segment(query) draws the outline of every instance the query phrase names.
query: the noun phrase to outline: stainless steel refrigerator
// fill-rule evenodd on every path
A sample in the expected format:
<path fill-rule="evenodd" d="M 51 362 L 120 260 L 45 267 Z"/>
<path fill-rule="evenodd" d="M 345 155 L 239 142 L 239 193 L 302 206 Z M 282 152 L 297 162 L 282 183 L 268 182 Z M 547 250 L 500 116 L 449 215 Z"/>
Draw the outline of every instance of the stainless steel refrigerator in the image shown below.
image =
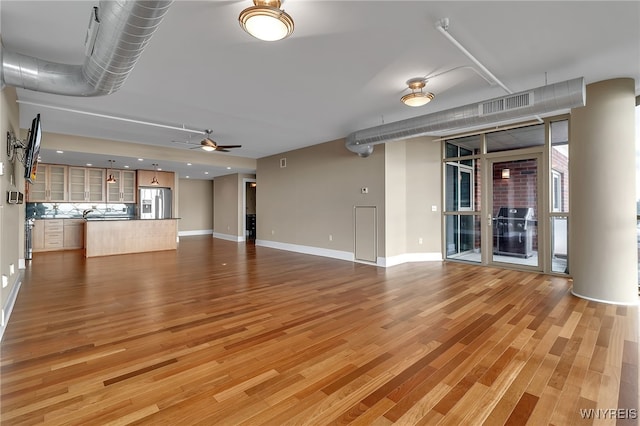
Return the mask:
<path fill-rule="evenodd" d="M 140 187 L 138 197 L 140 219 L 166 219 L 172 217 L 172 194 L 171 189 L 167 188 L 144 187 Z"/>

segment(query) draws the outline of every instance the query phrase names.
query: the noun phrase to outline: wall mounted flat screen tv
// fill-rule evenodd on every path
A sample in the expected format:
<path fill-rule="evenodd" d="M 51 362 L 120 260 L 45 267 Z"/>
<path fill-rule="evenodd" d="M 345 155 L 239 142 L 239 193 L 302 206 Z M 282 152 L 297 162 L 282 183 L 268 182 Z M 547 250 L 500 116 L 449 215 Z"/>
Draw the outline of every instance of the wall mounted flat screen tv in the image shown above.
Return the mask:
<path fill-rule="evenodd" d="M 33 119 L 31 127 L 29 132 L 24 161 L 25 172 L 24 176 L 25 180 L 31 183 L 35 182 L 37 171 L 37 165 L 41 141 L 41 131 L 40 114 L 36 114 L 38 115 Z"/>

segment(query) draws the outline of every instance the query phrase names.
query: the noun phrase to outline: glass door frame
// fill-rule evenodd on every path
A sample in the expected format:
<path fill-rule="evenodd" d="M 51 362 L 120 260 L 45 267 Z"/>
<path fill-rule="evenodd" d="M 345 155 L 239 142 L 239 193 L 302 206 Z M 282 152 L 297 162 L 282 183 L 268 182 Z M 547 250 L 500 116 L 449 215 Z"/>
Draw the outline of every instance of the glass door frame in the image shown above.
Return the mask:
<path fill-rule="evenodd" d="M 510 269 L 528 270 L 553 275 L 570 276 L 568 269 L 563 272 L 554 270 L 552 224 L 553 218 L 564 217 L 570 222 L 571 212 L 567 209 L 561 212 L 554 212 L 551 187 L 553 182 L 551 153 L 553 149 L 552 138 L 552 126 L 554 122 L 569 121 L 570 117 L 567 113 L 544 118 L 544 144 L 526 148 L 487 152 L 487 135 L 497 131 L 516 129 L 541 123 L 537 121 L 526 121 L 493 128 L 443 136 L 438 139 L 442 142 L 442 216 L 441 236 L 442 240 L 442 256 L 445 261 L 459 262 Z M 492 262 L 493 246 L 492 224 L 488 227 L 487 218 L 493 193 L 485 190 L 492 185 L 492 162 L 499 162 L 515 158 L 533 158 L 537 158 L 538 168 L 538 203 L 537 207 L 538 245 L 538 267 L 497 262 Z M 446 163 L 460 161 L 466 159 L 475 159 L 481 172 L 474 176 L 478 184 L 477 203 L 471 211 L 447 211 L 446 206 L 447 177 Z M 452 215 L 467 215 L 477 218 L 479 231 L 478 260 L 474 261 L 447 256 L 447 218 Z M 450 141 L 455 145 L 457 140 L 462 140 L 476 136 L 480 139 L 476 152 L 469 151 L 457 157 L 447 152 L 447 146 Z"/>
<path fill-rule="evenodd" d="M 482 263 L 490 266 L 501 267 L 510 266 L 519 269 L 543 272 L 546 266 L 546 259 L 548 255 L 545 235 L 547 234 L 546 217 L 547 202 L 546 189 L 547 174 L 543 150 L 539 148 L 526 149 L 498 152 L 486 154 L 483 160 L 483 172 L 482 177 L 485 190 L 481 195 L 482 201 L 481 217 L 485 219 L 481 223 L 481 247 Z M 521 160 L 535 160 L 537 165 L 536 187 L 537 191 L 536 209 L 537 233 L 537 254 L 538 264 L 534 266 L 526 265 L 516 262 L 502 262 L 494 260 L 493 245 L 494 238 L 493 213 L 494 208 L 493 201 L 493 172 L 494 164 Z"/>

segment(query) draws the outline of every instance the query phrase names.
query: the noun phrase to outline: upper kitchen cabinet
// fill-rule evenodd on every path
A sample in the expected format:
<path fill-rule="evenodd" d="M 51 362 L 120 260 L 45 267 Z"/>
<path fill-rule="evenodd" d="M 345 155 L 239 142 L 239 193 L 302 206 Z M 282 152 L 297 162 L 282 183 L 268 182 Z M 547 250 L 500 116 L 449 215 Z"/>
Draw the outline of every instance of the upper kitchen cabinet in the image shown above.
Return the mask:
<path fill-rule="evenodd" d="M 67 192 L 67 174 L 68 170 L 67 166 L 61 165 L 44 164 L 38 163 L 36 177 L 34 182 L 28 185 L 27 202 L 63 202 L 68 201 Z"/>
<path fill-rule="evenodd" d="M 111 170 L 111 174 L 116 178 L 116 183 L 107 183 L 107 202 L 116 203 L 136 203 L 136 172 L 127 170 Z"/>
<path fill-rule="evenodd" d="M 84 202 L 105 202 L 106 198 L 105 184 L 106 176 L 106 169 L 73 167 L 69 167 L 69 201 Z"/>
<path fill-rule="evenodd" d="M 148 187 L 152 186 L 151 183 L 155 176 L 159 184 L 156 186 L 174 189 L 174 182 L 175 176 L 174 172 L 141 170 L 138 170 L 137 173 L 138 183 L 138 187 Z"/>

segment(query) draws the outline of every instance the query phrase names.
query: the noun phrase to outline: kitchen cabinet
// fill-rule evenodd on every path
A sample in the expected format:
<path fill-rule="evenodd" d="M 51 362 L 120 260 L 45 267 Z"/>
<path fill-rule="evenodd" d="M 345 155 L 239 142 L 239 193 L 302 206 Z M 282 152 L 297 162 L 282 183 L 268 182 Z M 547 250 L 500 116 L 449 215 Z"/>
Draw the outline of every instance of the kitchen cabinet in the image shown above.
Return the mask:
<path fill-rule="evenodd" d="M 45 246 L 44 242 L 45 232 L 44 228 L 46 220 L 40 220 L 36 219 L 33 226 L 31 235 L 32 239 L 31 244 L 32 242 L 32 249 L 34 252 L 39 251 L 43 251 Z"/>
<path fill-rule="evenodd" d="M 85 219 L 35 219 L 32 234 L 32 252 L 53 251 L 59 250 L 82 249 L 84 246 L 84 237 Z"/>
<path fill-rule="evenodd" d="M 84 237 L 85 219 L 63 219 L 63 247 L 65 250 L 74 249 L 80 249 L 84 247 Z"/>
<path fill-rule="evenodd" d="M 132 203 L 136 203 L 136 172 L 127 170 L 111 170 L 111 174 L 116 178 L 116 183 L 107 184 L 107 202 Z"/>
<path fill-rule="evenodd" d="M 106 169 L 92 168 L 69 167 L 68 171 L 69 175 L 69 201 L 84 202 L 105 202 L 106 198 L 105 189 Z"/>
<path fill-rule="evenodd" d="M 47 219 L 43 220 L 44 224 L 44 250 L 59 250 L 63 248 L 63 242 L 64 224 L 62 219 Z"/>
<path fill-rule="evenodd" d="M 44 164 L 38 163 L 35 182 L 28 184 L 27 198 L 27 202 L 64 202 L 68 200 L 67 191 L 67 181 L 68 167 L 63 165 Z"/>
<path fill-rule="evenodd" d="M 138 170 L 137 174 L 138 184 L 139 187 L 147 187 L 151 186 L 151 182 L 155 175 L 157 178 L 160 187 L 170 188 L 173 189 L 174 187 L 174 178 L 175 180 L 174 172 L 170 172 L 158 171 L 158 172 L 146 170 Z"/>

